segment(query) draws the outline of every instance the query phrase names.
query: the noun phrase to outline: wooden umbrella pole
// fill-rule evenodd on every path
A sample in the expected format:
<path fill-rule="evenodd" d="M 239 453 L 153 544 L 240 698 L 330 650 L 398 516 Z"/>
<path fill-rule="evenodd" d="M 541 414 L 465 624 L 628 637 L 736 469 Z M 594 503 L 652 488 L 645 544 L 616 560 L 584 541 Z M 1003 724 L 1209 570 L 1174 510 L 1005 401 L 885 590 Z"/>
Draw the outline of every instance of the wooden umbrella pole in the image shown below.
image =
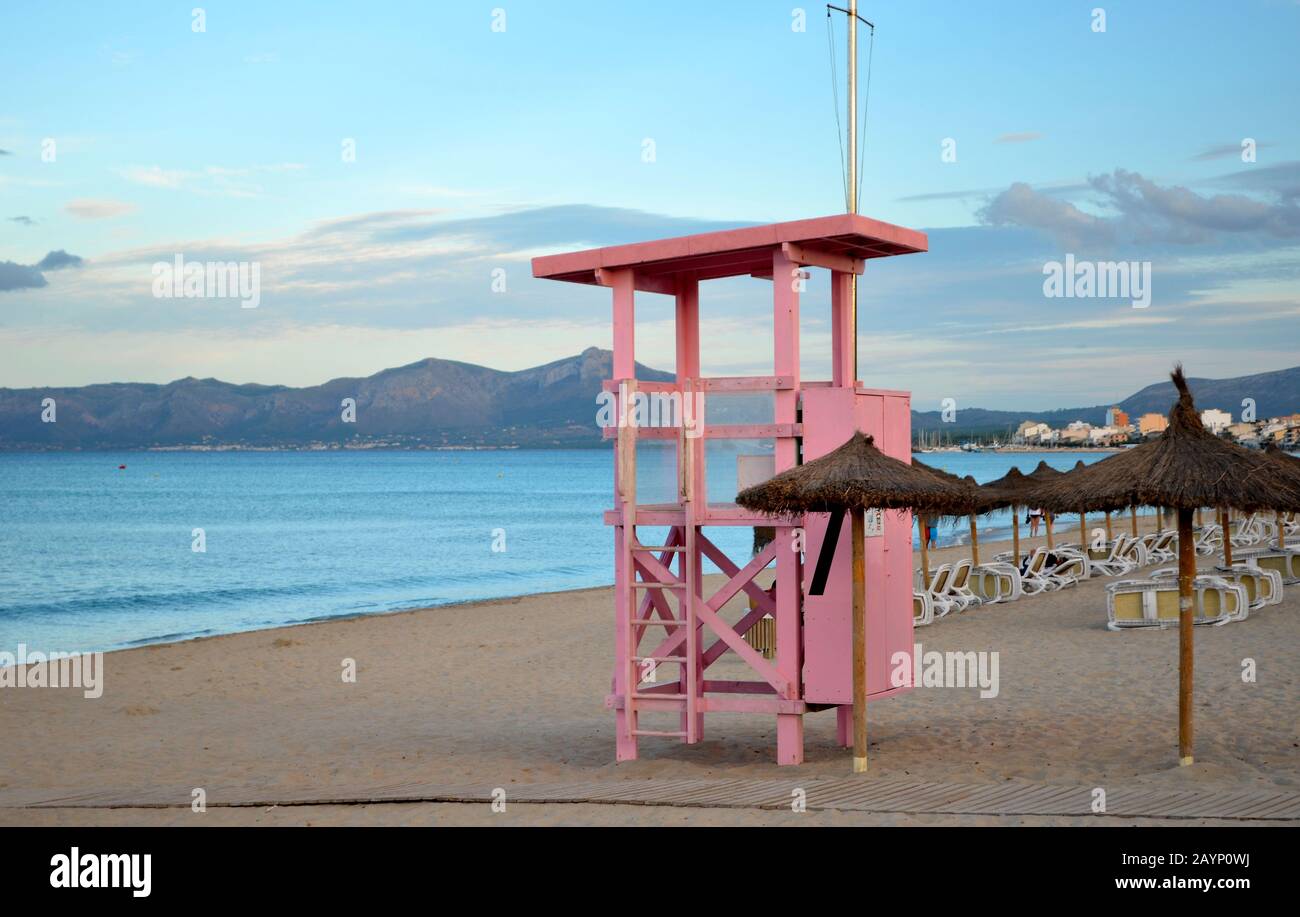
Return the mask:
<path fill-rule="evenodd" d="M 1232 567 L 1232 562 L 1231 520 L 1230 511 L 1224 510 L 1220 512 L 1220 522 L 1223 535 L 1223 548 L 1224 562 L 1225 566 Z"/>
<path fill-rule="evenodd" d="M 1111 513 L 1108 510 L 1105 515 L 1105 524 L 1107 536 L 1107 542 L 1109 543 L 1113 541 L 1113 537 Z"/>
<path fill-rule="evenodd" d="M 852 613 L 853 707 L 854 773 L 864 773 L 867 769 L 866 703 L 866 649 L 865 642 L 866 620 L 865 602 L 864 511 L 859 508 L 851 510 L 852 567 L 853 583 Z"/>
<path fill-rule="evenodd" d="M 1202 509 L 1198 508 L 1196 511 L 1196 525 L 1199 529 L 1203 527 L 1203 520 Z"/>
<path fill-rule="evenodd" d="M 1046 546 L 1049 551 L 1054 550 L 1053 527 L 1053 516 L 1049 513 L 1045 513 L 1044 518 L 1046 533 Z"/>
<path fill-rule="evenodd" d="M 969 522 L 971 541 L 972 565 L 978 567 L 980 564 L 977 525 L 975 514 L 971 514 L 969 518 Z"/>
<path fill-rule="evenodd" d="M 1131 516 L 1131 532 L 1135 538 L 1138 534 L 1138 523 L 1136 506 L 1130 506 Z"/>
<path fill-rule="evenodd" d="M 1163 507 L 1156 506 L 1157 524 L 1157 533 L 1163 533 Z"/>
<path fill-rule="evenodd" d="M 1018 508 L 1012 505 L 1011 509 L 1013 517 L 1013 566 L 1019 567 L 1020 556 L 1019 533 L 1019 523 Z"/>
<path fill-rule="evenodd" d="M 930 573 L 928 553 L 928 527 L 925 515 L 918 514 L 917 518 L 920 532 L 921 546 L 921 555 L 923 576 L 923 580 L 922 584 L 923 588 L 928 589 L 930 585 Z"/>
<path fill-rule="evenodd" d="M 1193 652 L 1194 580 L 1196 573 L 1196 555 L 1192 532 L 1193 510 L 1179 508 L 1178 513 L 1179 604 L 1179 763 L 1183 767 L 1193 763 L 1193 722 L 1192 718 L 1193 674 L 1194 657 Z"/>
<path fill-rule="evenodd" d="M 1285 531 L 1281 511 L 1275 513 L 1275 524 L 1277 532 L 1277 548 L 1280 550 L 1285 550 Z"/>
<path fill-rule="evenodd" d="M 1086 513 L 1080 509 L 1079 518 L 1080 546 L 1081 551 L 1086 553 L 1088 549 L 1088 541 L 1086 533 Z"/>

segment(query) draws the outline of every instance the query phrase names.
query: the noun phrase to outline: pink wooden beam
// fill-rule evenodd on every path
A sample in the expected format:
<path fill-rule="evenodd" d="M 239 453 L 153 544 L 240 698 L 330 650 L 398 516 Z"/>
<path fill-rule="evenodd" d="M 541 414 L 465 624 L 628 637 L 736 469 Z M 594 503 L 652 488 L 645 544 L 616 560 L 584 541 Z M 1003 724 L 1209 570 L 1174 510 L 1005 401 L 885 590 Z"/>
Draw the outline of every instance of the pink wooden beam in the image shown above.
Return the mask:
<path fill-rule="evenodd" d="M 865 261 L 847 255 L 831 253 L 798 243 L 788 242 L 782 244 L 782 251 L 790 261 L 798 265 L 813 266 L 854 274 L 861 274 L 864 269 Z"/>
<path fill-rule="evenodd" d="M 749 610 L 737 623 L 735 629 L 739 634 L 744 635 L 761 619 L 776 609 L 773 602 L 771 610 L 758 606 Z M 728 651 L 729 647 L 722 640 L 717 640 L 703 654 L 703 664 L 705 668 L 711 665 Z"/>
<path fill-rule="evenodd" d="M 702 552 L 710 560 L 730 579 L 734 579 L 741 574 L 742 570 L 702 533 L 697 536 Z M 776 608 L 771 596 L 757 584 L 752 582 L 752 578 L 745 583 L 743 588 L 749 597 L 753 598 L 766 613 L 775 615 Z"/>
<path fill-rule="evenodd" d="M 698 616 L 715 634 L 729 645 L 749 666 L 752 670 L 775 688 L 777 694 L 783 697 L 792 698 L 797 690 L 784 675 L 766 661 L 759 652 L 755 650 L 705 603 L 698 608 Z"/>
<path fill-rule="evenodd" d="M 680 578 L 674 575 L 665 564 L 661 563 L 653 557 L 637 551 L 633 558 L 636 566 L 644 575 L 651 578 L 640 580 L 640 582 L 655 582 L 675 585 L 680 582 Z"/>
<path fill-rule="evenodd" d="M 706 690 L 711 692 L 771 695 L 775 692 L 772 686 L 765 682 L 730 680 L 705 680 L 704 685 Z"/>
<path fill-rule="evenodd" d="M 807 705 L 803 700 L 756 696 L 719 696 L 715 695 L 701 699 L 700 705 L 705 712 L 765 713 L 778 715 L 779 719 L 787 715 L 801 723 L 803 713 L 807 712 Z"/>
<path fill-rule="evenodd" d="M 803 435 L 802 423 L 789 423 L 757 424 L 710 424 L 703 428 L 703 439 L 764 439 L 769 438 L 784 439 L 793 439 Z M 638 439 L 670 439 L 678 436 L 678 428 L 664 426 L 660 427 L 642 426 L 637 428 Z M 617 427 L 605 427 L 602 431 L 602 438 L 612 439 L 617 437 Z"/>
<path fill-rule="evenodd" d="M 769 565 L 775 559 L 777 542 L 773 541 L 763 548 L 745 567 L 732 577 L 705 603 L 712 611 L 720 611 L 722 607 L 739 593 L 753 580 L 755 576 Z"/>
<path fill-rule="evenodd" d="M 795 389 L 795 381 L 793 376 L 781 376 L 716 377 L 700 379 L 700 388 L 707 392 L 742 392 Z"/>
<path fill-rule="evenodd" d="M 680 387 L 675 383 L 669 382 L 658 382 L 637 380 L 637 393 L 653 393 L 668 394 L 680 391 Z M 607 379 L 602 381 L 602 390 L 616 393 L 620 391 L 620 379 Z"/>

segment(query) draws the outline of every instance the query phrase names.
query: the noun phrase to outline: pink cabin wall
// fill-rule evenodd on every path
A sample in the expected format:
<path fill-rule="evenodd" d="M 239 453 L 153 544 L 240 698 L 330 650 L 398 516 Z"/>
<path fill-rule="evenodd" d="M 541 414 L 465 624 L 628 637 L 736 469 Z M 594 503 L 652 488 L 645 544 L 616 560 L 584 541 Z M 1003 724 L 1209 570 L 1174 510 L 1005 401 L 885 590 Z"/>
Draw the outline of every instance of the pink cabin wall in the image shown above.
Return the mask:
<path fill-rule="evenodd" d="M 808 703 L 852 704 L 851 637 L 852 597 L 850 527 L 847 518 L 842 526 L 834 561 L 822 596 L 807 595 L 821 547 L 827 516 L 808 515 L 804 585 L 804 697 Z M 890 685 L 891 656 L 899 650 L 911 655 L 913 640 L 911 514 L 893 512 L 885 513 L 883 536 L 866 538 L 867 682 L 869 698 L 901 691 Z M 890 456 L 910 462 L 910 398 L 906 393 L 857 390 L 846 388 L 812 388 L 803 390 L 804 462 L 821 456 L 843 444 L 857 429 L 874 436 L 877 446 Z"/>

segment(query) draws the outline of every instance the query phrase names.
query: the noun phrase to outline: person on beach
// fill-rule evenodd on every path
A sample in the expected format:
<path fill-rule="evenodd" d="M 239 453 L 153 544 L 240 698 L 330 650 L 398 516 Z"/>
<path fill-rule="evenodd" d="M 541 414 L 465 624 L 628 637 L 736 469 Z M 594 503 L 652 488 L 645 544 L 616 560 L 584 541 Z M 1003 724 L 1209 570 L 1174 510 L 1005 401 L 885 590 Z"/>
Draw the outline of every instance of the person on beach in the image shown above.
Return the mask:
<path fill-rule="evenodd" d="M 1030 537 L 1037 537 L 1039 526 L 1044 515 L 1042 510 L 1038 508 L 1029 509 L 1026 521 L 1030 527 Z"/>
<path fill-rule="evenodd" d="M 937 528 L 935 522 L 927 522 L 927 529 L 926 533 L 927 539 L 927 549 L 934 549 L 937 544 Z"/>

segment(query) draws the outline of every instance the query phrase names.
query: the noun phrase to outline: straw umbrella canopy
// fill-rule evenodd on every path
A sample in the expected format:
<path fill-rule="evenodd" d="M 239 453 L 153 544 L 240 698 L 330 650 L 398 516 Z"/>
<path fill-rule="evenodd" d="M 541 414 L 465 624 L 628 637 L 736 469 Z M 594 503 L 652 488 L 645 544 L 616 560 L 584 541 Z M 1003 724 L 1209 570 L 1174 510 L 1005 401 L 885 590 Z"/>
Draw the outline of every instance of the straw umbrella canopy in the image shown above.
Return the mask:
<path fill-rule="evenodd" d="M 979 566 L 978 545 L 978 534 L 976 524 L 976 514 L 985 511 L 985 498 L 978 485 L 971 476 L 963 478 L 913 458 L 912 466 L 934 475 L 944 482 L 960 490 L 964 497 L 964 502 L 959 513 L 952 514 L 969 516 L 972 545 L 972 560 L 975 565 Z M 929 580 L 928 561 L 928 553 L 923 552 L 923 566 L 925 570 L 925 580 L 927 584 Z M 918 514 L 918 518 L 924 520 L 924 514 Z"/>
<path fill-rule="evenodd" d="M 925 470 L 885 455 L 874 445 L 873 438 L 857 432 L 848 442 L 826 455 L 782 472 L 765 482 L 740 492 L 736 499 L 740 506 L 772 516 L 795 516 L 810 512 L 849 513 L 852 519 L 854 772 L 866 771 L 866 693 L 864 512 L 869 509 L 893 509 L 944 515 L 961 514 L 968 498 L 964 490 Z"/>
<path fill-rule="evenodd" d="M 1019 519 L 1017 508 L 1023 504 L 1024 495 L 1032 484 L 1029 478 L 1013 466 L 1004 476 L 981 486 L 981 491 L 984 495 L 986 508 L 990 510 L 1010 507 L 1012 511 L 1013 529 L 1013 565 L 1018 567 L 1020 559 L 1019 532 Z"/>
<path fill-rule="evenodd" d="M 1263 456 L 1280 464 L 1283 469 L 1300 469 L 1300 459 L 1282 450 L 1274 443 L 1270 442 L 1264 447 Z M 1286 548 L 1285 531 L 1281 517 L 1281 512 L 1275 512 L 1275 524 L 1277 531 L 1277 549 L 1282 550 Z"/>
<path fill-rule="evenodd" d="M 1034 485 L 1026 489 L 1029 495 L 1028 502 L 1036 508 L 1043 508 L 1033 502 L 1032 494 L 1038 486 L 1058 479 L 1065 474 L 1047 464 L 1045 460 L 1040 460 L 1039 464 L 1025 478 Z M 1046 514 L 1045 518 L 1046 538 L 1047 547 L 1049 551 L 1054 548 L 1053 537 L 1053 519 L 1050 511 L 1044 510 Z"/>
<path fill-rule="evenodd" d="M 1249 513 L 1262 510 L 1300 511 L 1300 471 L 1219 438 L 1204 429 L 1180 364 L 1171 375 L 1179 396 L 1170 412 L 1168 427 L 1160 437 L 1035 488 L 1032 498 L 1046 509 L 1070 511 L 1075 509 L 1112 510 L 1134 505 L 1174 508 L 1177 512 L 1180 604 L 1179 752 L 1181 765 L 1193 763 L 1192 699 L 1194 582 L 1196 566 L 1192 526 L 1195 509 L 1206 506 L 1238 509 Z"/>

